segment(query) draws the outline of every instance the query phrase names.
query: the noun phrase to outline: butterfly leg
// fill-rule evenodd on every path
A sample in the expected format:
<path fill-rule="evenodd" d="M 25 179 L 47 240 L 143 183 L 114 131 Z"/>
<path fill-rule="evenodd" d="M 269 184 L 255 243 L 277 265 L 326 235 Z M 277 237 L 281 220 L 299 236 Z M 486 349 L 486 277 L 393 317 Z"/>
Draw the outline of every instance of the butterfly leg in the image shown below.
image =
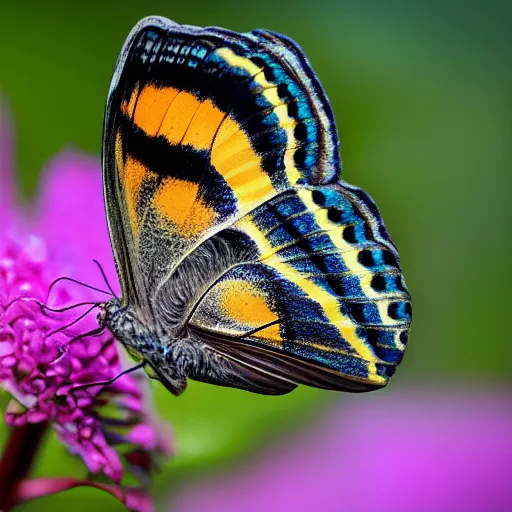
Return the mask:
<path fill-rule="evenodd" d="M 197 369 L 203 364 L 203 355 L 198 347 L 195 346 L 193 341 L 185 339 L 173 340 L 164 348 L 162 353 L 156 354 L 152 354 L 148 359 L 149 364 L 153 369 L 156 377 L 172 393 L 177 396 L 183 392 L 187 385 L 187 377 L 195 373 Z"/>

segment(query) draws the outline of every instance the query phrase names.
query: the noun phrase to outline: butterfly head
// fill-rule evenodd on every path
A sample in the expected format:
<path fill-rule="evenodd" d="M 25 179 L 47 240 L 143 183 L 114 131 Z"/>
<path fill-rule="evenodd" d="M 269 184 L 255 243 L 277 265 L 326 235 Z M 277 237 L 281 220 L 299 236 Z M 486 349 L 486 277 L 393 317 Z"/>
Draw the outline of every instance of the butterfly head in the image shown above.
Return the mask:
<path fill-rule="evenodd" d="M 155 337 L 137 316 L 133 309 L 128 306 L 123 305 L 118 298 L 99 304 L 100 310 L 97 319 L 100 326 L 108 328 L 117 340 L 121 342 L 132 356 L 138 360 L 142 360 L 147 352 L 153 351 L 158 343 Z"/>
<path fill-rule="evenodd" d="M 97 320 L 100 327 L 107 327 L 110 320 L 122 307 L 119 299 L 115 298 L 110 301 L 104 302 L 99 304 L 99 308 L 100 310 L 97 316 Z"/>

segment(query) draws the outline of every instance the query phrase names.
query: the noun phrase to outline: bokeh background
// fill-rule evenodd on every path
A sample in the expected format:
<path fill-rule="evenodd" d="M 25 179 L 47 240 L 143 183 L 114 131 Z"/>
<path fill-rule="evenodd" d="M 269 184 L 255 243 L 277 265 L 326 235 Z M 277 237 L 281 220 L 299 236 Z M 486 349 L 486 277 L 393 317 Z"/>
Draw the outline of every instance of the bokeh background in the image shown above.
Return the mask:
<path fill-rule="evenodd" d="M 399 511 L 511 511 L 512 503 L 512 412 L 510 398 L 512 343 L 508 327 L 511 285 L 509 281 L 512 87 L 512 4 L 509 0 L 411 2 L 404 0 L 227 1 L 221 0 L 42 2 L 31 1 L 0 4 L 0 95 L 12 112 L 20 187 L 27 202 L 36 188 L 39 170 L 54 155 L 68 145 L 99 156 L 104 103 L 113 65 L 126 35 L 138 19 L 149 14 L 161 14 L 183 23 L 222 26 L 241 31 L 264 27 L 287 34 L 301 44 L 321 80 L 332 103 L 340 132 L 345 179 L 367 190 L 375 198 L 398 247 L 414 307 L 413 327 L 405 360 L 388 389 L 368 395 L 351 396 L 305 389 L 277 399 L 194 383 L 178 400 L 155 386 L 159 412 L 174 425 L 178 453 L 157 478 L 158 510 L 185 512 L 222 511 L 304 511 L 349 512 L 362 510 Z M 121 506 L 98 491 L 79 489 L 23 506 L 23 510 L 118 510 Z M 36 471 L 47 474 L 76 474 L 82 466 L 50 439 Z"/>

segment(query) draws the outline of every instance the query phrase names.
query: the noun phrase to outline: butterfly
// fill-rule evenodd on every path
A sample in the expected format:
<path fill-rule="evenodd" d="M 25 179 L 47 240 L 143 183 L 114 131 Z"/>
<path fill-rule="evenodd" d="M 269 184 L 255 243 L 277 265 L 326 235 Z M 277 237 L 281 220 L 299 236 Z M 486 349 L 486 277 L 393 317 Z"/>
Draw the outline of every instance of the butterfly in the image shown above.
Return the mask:
<path fill-rule="evenodd" d="M 189 379 L 271 395 L 288 393 L 299 385 L 356 392 L 367 391 L 385 386 L 403 357 L 411 320 L 411 304 L 399 263 L 398 254 L 373 200 L 364 191 L 341 180 L 339 141 L 330 105 L 320 83 L 300 47 L 288 37 L 262 29 L 243 34 L 220 28 L 180 25 L 160 16 L 142 19 L 131 32 L 118 58 L 108 95 L 103 135 L 103 178 L 107 220 L 123 296 L 103 304 L 100 320 L 153 377 L 161 381 L 173 394 L 181 394 Z"/>

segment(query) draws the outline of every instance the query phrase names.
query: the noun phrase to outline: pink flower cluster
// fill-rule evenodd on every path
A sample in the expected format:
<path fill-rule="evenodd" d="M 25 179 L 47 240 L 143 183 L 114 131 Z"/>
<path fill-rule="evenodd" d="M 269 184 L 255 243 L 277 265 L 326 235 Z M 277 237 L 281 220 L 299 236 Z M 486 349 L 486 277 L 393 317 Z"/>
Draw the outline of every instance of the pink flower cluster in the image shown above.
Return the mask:
<path fill-rule="evenodd" d="M 94 316 L 89 315 L 78 323 L 67 327 L 77 315 L 70 312 L 55 313 L 42 307 L 51 282 L 48 278 L 48 266 L 41 240 L 33 238 L 25 243 L 7 242 L 0 254 L 0 383 L 13 397 L 6 413 L 6 423 L 18 426 L 27 423 L 50 422 L 71 452 L 80 454 L 91 473 L 103 472 L 114 481 L 120 481 L 123 474 L 123 467 L 118 454 L 109 443 L 115 444 L 133 442 L 147 448 L 157 448 L 153 430 L 138 428 L 144 420 L 142 393 L 132 377 L 124 376 L 106 388 L 95 386 L 73 390 L 78 385 L 110 380 L 122 371 L 116 344 L 111 335 L 105 331 L 99 336 L 79 336 L 95 328 Z M 123 435 L 114 430 L 100 413 L 105 404 L 115 404 L 117 417 L 114 423 L 119 427 L 125 425 L 129 430 Z M 72 298 L 63 288 L 50 303 L 52 308 L 68 306 L 80 297 L 76 295 Z"/>
<path fill-rule="evenodd" d="M 11 172 L 10 148 L 6 141 L 5 119 L 0 116 L 0 384 L 12 397 L 5 413 L 6 423 L 15 427 L 36 423 L 50 424 L 71 453 L 80 455 L 91 473 L 103 473 L 118 485 L 122 480 L 125 463 L 147 482 L 151 463 L 156 455 L 170 453 L 170 440 L 163 433 L 147 403 L 142 379 L 134 374 L 122 376 L 109 385 L 83 386 L 112 380 L 123 370 L 118 345 L 107 330 L 99 332 L 95 314 L 87 304 L 74 308 L 76 304 L 84 302 L 92 304 L 108 297 L 69 281 L 61 281 L 51 290 L 51 284 L 57 277 L 68 276 L 100 286 L 98 269 L 91 263 L 94 257 L 106 262 L 106 273 L 115 283 L 115 275 L 104 215 L 99 162 L 71 153 L 66 153 L 51 164 L 45 172 L 34 210 L 29 212 L 13 204 L 16 193 Z M 122 494 L 122 499 L 134 509 L 146 509 L 147 499 L 140 500 L 140 489 L 133 495 Z M 69 480 L 66 485 L 62 479 L 55 488 L 91 484 Z M 102 484 L 93 484 L 116 495 L 117 488 Z M 25 483 L 25 489 L 40 489 L 35 483 Z M 124 457 L 115 449 L 123 444 Z"/>

